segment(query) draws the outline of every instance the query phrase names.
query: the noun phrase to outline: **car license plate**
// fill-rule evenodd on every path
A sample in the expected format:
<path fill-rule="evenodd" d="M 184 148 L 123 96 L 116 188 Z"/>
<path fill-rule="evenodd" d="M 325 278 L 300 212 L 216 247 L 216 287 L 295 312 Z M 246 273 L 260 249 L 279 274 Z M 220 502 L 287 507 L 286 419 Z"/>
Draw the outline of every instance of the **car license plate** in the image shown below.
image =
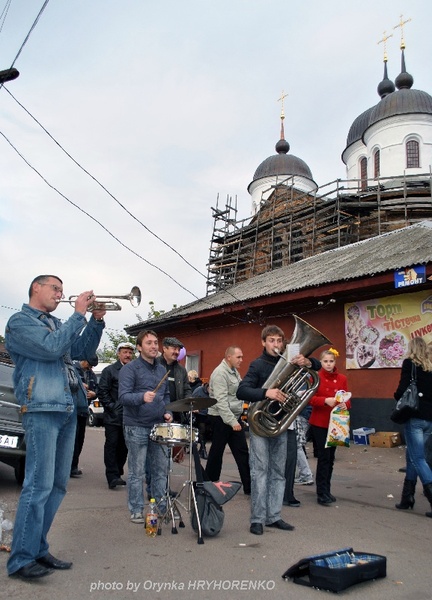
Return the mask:
<path fill-rule="evenodd" d="M 20 439 L 16 436 L 2 435 L 0 435 L 0 447 L 7 448 L 17 448 L 18 444 L 18 439 Z"/>

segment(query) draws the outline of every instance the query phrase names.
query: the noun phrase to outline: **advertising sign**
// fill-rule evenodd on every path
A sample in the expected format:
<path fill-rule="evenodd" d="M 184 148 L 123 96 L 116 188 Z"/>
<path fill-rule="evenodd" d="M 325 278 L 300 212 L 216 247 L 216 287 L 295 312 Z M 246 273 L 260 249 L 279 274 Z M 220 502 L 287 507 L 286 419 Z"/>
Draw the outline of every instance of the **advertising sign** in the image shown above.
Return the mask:
<path fill-rule="evenodd" d="M 400 368 L 403 360 L 406 356 L 409 340 L 414 337 L 422 337 L 426 343 L 432 342 L 432 290 L 345 304 L 346 369 L 385 368 Z"/>

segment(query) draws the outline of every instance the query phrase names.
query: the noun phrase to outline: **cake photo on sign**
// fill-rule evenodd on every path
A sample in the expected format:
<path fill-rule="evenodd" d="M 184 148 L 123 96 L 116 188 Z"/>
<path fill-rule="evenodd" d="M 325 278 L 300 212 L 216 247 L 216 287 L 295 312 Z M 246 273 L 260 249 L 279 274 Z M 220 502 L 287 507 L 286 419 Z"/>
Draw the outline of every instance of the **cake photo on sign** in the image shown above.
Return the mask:
<path fill-rule="evenodd" d="M 376 347 L 371 344 L 359 344 L 356 348 L 355 353 L 355 357 L 358 367 L 362 369 L 368 368 L 372 366 L 376 359 L 377 351 Z"/>
<path fill-rule="evenodd" d="M 391 332 L 391 333 L 382 337 L 379 343 L 378 356 L 378 362 L 381 367 L 400 367 L 403 359 L 405 357 L 407 350 L 407 342 L 405 336 L 398 332 Z"/>

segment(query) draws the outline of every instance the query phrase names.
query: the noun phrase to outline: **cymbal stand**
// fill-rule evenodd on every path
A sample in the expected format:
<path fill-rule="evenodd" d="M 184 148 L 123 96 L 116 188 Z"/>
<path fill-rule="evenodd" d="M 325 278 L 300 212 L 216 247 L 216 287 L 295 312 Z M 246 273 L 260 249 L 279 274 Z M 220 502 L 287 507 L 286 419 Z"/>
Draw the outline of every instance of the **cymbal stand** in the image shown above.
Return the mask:
<path fill-rule="evenodd" d="M 181 489 L 173 499 L 176 506 L 179 505 L 190 514 L 192 513 L 192 502 L 195 512 L 198 531 L 198 537 L 197 544 L 205 544 L 202 535 L 202 529 L 198 509 L 194 485 L 193 486 L 192 467 L 193 450 L 196 445 L 193 438 L 193 429 L 192 425 L 193 421 L 193 411 L 191 407 L 189 411 L 189 454 L 189 462 L 188 469 L 189 479 L 183 482 Z M 187 507 L 179 500 L 180 496 L 185 488 L 187 488 Z"/>
<path fill-rule="evenodd" d="M 172 459 L 172 447 L 168 446 L 169 450 L 167 454 L 168 463 L 167 476 L 167 485 L 165 494 L 156 505 L 159 514 L 158 525 L 158 530 L 157 534 L 161 536 L 162 530 L 162 521 L 167 523 L 170 519 L 172 524 L 171 533 L 176 535 L 178 532 L 176 525 L 175 518 L 177 515 L 179 518 L 179 527 L 184 528 L 185 526 L 179 509 L 177 505 L 177 496 L 172 497 L 170 491 L 170 478 Z M 160 510 L 160 505 L 165 505 L 165 510 L 162 514 Z"/>

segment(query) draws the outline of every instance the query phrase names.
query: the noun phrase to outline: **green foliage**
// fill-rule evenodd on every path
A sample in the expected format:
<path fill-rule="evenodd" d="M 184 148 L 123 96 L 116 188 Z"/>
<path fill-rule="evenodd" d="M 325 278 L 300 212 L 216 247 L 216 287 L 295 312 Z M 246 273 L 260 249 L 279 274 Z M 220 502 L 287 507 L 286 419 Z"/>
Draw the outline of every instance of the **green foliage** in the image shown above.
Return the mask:
<path fill-rule="evenodd" d="M 150 309 L 148 313 L 148 319 L 156 318 L 162 315 L 167 311 L 163 310 L 159 310 L 155 309 L 155 306 L 154 301 L 149 301 L 149 305 Z M 177 304 L 173 304 L 171 310 L 177 308 Z"/>

